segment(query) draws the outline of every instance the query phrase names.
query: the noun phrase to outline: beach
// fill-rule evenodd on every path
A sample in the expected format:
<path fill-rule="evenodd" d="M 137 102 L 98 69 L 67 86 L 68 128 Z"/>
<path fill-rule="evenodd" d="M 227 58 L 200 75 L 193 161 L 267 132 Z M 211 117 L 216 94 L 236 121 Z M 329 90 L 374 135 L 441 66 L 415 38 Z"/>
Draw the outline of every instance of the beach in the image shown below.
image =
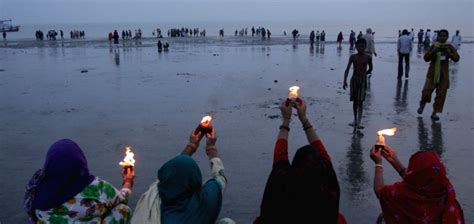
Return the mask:
<path fill-rule="evenodd" d="M 274 146 L 281 120 L 279 105 L 287 95 L 289 86 L 297 85 L 301 87 L 300 93 L 308 103 L 308 116 L 330 154 L 341 187 L 340 210 L 350 223 L 373 223 L 382 211 L 373 190 L 374 164 L 370 158 L 370 148 L 375 142 L 377 130 L 394 127 L 398 128 L 396 135 L 385 139 L 406 166 L 411 155 L 420 149 L 434 149 L 440 154 L 464 212 L 466 223 L 474 222 L 474 178 L 471 167 L 474 128 L 473 59 L 474 43 L 464 44 L 459 52 L 461 61 L 450 66 L 451 84 L 440 122 L 432 122 L 429 116 L 432 110 L 432 104 L 427 104 L 424 114 L 420 116 L 416 113 L 428 66 L 416 48 L 411 56 L 410 79 L 397 80 L 398 59 L 395 41 L 376 41 L 377 56 L 374 60 L 374 70 L 364 107 L 363 130 L 354 136 L 349 125 L 353 118 L 349 92 L 342 89 L 343 75 L 350 53 L 346 39 L 341 50 L 331 40 L 322 48 L 310 49 L 307 38 L 294 42 L 289 35 L 264 40 L 248 37 L 163 38 L 171 44 L 169 52 L 158 53 L 155 38 L 144 38 L 139 46 L 135 41 L 120 44 L 118 54 L 106 39 L 50 41 L 18 40 L 0 41 L 0 164 L 3 189 L 0 193 L 1 206 L 0 223 L 23 223 L 28 219 L 22 208 L 25 185 L 37 169 L 41 168 L 49 146 L 58 139 L 69 138 L 77 142 L 86 154 L 90 171 L 119 188 L 121 183 L 121 167 L 117 164 L 124 157 L 124 145 L 130 145 L 135 149 L 136 177 L 130 204 L 133 209 L 139 197 L 157 177 L 157 171 L 165 162 L 181 152 L 187 143 L 190 134 L 205 114 L 211 113 L 218 137 L 217 147 L 224 166 L 228 182 L 220 217 L 229 217 L 240 223 L 250 223 L 258 215 L 265 184 L 271 169 Z M 296 115 L 291 121 L 289 139 L 289 155 L 290 161 L 299 147 L 308 144 Z M 194 158 L 201 168 L 204 180 L 210 177 L 209 163 L 202 144 Z M 384 161 L 385 184 L 389 184 L 402 180 L 395 171 Z"/>

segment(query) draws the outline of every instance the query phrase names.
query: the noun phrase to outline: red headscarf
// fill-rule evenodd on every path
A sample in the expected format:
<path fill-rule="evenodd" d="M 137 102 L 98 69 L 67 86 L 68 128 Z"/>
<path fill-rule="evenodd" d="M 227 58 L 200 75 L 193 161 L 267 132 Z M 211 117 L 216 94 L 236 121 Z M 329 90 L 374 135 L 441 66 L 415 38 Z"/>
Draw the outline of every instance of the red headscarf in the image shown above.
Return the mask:
<path fill-rule="evenodd" d="M 426 223 L 461 224 L 465 223 L 461 207 L 456 199 L 454 189 L 446 175 L 446 170 L 435 151 L 434 150 L 415 153 L 411 158 L 405 175 L 403 181 L 390 185 L 384 187 L 381 192 L 380 201 L 382 207 L 384 220 L 387 224 L 396 223 Z"/>

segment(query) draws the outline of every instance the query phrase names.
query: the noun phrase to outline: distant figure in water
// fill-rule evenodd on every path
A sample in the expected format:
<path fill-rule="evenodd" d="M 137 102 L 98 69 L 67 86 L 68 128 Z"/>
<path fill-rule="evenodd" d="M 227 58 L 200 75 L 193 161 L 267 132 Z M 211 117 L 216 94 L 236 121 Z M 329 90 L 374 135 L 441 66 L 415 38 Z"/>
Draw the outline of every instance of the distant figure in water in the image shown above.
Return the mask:
<path fill-rule="evenodd" d="M 357 40 L 361 39 L 363 36 L 362 31 L 360 31 L 357 37 Z"/>
<path fill-rule="evenodd" d="M 351 124 L 354 128 L 354 134 L 357 129 L 363 129 L 364 127 L 360 125 L 362 116 L 363 108 L 363 103 L 365 99 L 367 87 L 367 75 L 372 73 L 373 68 L 372 61 L 372 57 L 365 53 L 366 43 L 365 39 L 362 38 L 356 41 L 356 48 L 358 53 L 350 56 L 344 75 L 343 89 L 345 90 L 348 86 L 347 81 L 348 74 L 352 64 L 354 65 L 353 72 L 350 82 L 350 99 L 353 103 L 353 108 L 354 122 Z M 367 66 L 369 67 L 367 71 Z"/>
<path fill-rule="evenodd" d="M 293 39 L 296 40 L 298 36 L 298 30 L 294 29 L 292 32 Z"/>
<path fill-rule="evenodd" d="M 397 224 L 400 223 L 428 223 L 451 224 L 464 224 L 465 222 L 462 208 L 456 197 L 455 191 L 453 186 L 448 178 L 447 171 L 435 150 L 423 151 L 417 152 L 410 157 L 407 169 L 401 162 L 396 155 L 396 151 L 386 144 L 382 149 L 377 149 L 375 145 L 371 149 L 370 157 L 375 162 L 374 190 L 382 209 L 382 213 L 378 218 L 377 223 Z M 395 170 L 401 176 L 401 181 L 385 186 L 383 174 L 382 158 L 388 161 Z"/>
<path fill-rule="evenodd" d="M 119 35 L 117 30 L 115 30 L 113 36 L 113 37 L 115 48 L 118 52 L 119 49 Z"/>
<path fill-rule="evenodd" d="M 64 34 L 62 30 L 60 30 L 60 35 L 61 39 L 64 39 Z"/>
<path fill-rule="evenodd" d="M 437 41 L 428 50 L 424 56 L 425 62 L 430 62 L 425 83 L 423 89 L 419 107 L 417 111 L 419 115 L 422 114 L 426 103 L 430 103 L 433 91 L 436 90 L 436 96 L 433 105 L 433 111 L 431 117 L 431 119 L 435 121 L 440 120 L 436 113 L 442 113 L 448 90 L 450 81 L 449 70 L 449 61 L 450 59 L 455 62 L 459 61 L 460 57 L 456 49 L 449 43 L 447 41 L 449 37 L 449 32 L 443 29 L 439 31 Z"/>
<path fill-rule="evenodd" d="M 377 54 L 375 50 L 374 31 L 373 33 L 371 28 L 367 28 L 366 33 L 362 38 L 366 40 L 366 46 L 365 53 L 369 54 L 370 56 L 375 55 L 373 56 L 377 56 Z"/>
<path fill-rule="evenodd" d="M 163 45 L 161 41 L 159 39 L 157 43 L 158 52 L 161 52 L 163 49 Z"/>
<path fill-rule="evenodd" d="M 341 31 L 338 35 L 337 39 L 338 45 L 339 43 L 339 48 L 343 47 L 341 45 L 344 38 L 343 39 L 343 35 Z"/>
<path fill-rule="evenodd" d="M 460 32 L 458 29 L 456 32 L 456 35 L 452 36 L 451 43 L 456 49 L 458 52 L 460 49 L 462 41 L 462 36 L 461 38 Z"/>
<path fill-rule="evenodd" d="M 113 36 L 112 32 L 109 32 L 108 37 L 109 42 L 111 45 L 113 37 Z"/>
<path fill-rule="evenodd" d="M 307 116 L 307 104 L 302 98 L 298 98 L 293 102 L 289 102 L 286 98 L 281 104 L 280 108 L 283 121 L 278 134 L 276 142 L 274 147 L 272 169 L 266 184 L 260 207 L 260 214 L 253 222 L 253 224 L 296 224 L 311 223 L 334 224 L 345 224 L 347 223 L 343 215 L 339 212 L 340 188 L 335 170 L 331 161 L 331 158 L 321 139 L 316 132 Z M 288 140 L 293 107 L 295 108 L 307 139 L 308 143 L 297 150 L 290 164 L 288 156 Z"/>
<path fill-rule="evenodd" d="M 7 35 L 5 31 L 3 31 L 2 35 L 4 40 L 6 40 L 6 37 Z"/>
<path fill-rule="evenodd" d="M 420 29 L 417 35 L 418 39 L 418 46 L 424 45 L 423 44 L 423 39 L 424 33 L 423 29 Z"/>
<path fill-rule="evenodd" d="M 131 218 L 132 212 L 127 203 L 130 197 L 135 175 L 134 169 L 128 169 L 122 172 L 122 186 L 121 190 L 116 189 L 112 184 L 93 175 L 89 172 L 87 160 L 82 150 L 74 141 L 67 139 L 63 139 L 54 143 L 48 150 L 43 167 L 32 176 L 27 185 L 24 200 L 24 207 L 29 217 L 29 223 L 80 223 L 84 222 L 91 223 L 129 223 Z"/>
<path fill-rule="evenodd" d="M 325 43 L 325 31 L 323 30 L 320 35 L 321 44 L 324 49 Z"/>
<path fill-rule="evenodd" d="M 313 47 L 315 42 L 315 34 L 314 30 L 312 30 L 309 36 L 310 42 L 310 47 Z"/>
<path fill-rule="evenodd" d="M 267 34 L 269 40 L 271 37 L 271 33 L 269 29 L 267 29 Z"/>
<path fill-rule="evenodd" d="M 165 43 L 163 46 L 165 52 L 167 52 L 169 49 L 169 44 L 170 43 L 166 42 Z"/>
<path fill-rule="evenodd" d="M 355 33 L 352 29 L 351 32 L 349 39 L 350 46 L 350 50 L 353 50 L 354 48 L 354 47 L 356 40 Z"/>

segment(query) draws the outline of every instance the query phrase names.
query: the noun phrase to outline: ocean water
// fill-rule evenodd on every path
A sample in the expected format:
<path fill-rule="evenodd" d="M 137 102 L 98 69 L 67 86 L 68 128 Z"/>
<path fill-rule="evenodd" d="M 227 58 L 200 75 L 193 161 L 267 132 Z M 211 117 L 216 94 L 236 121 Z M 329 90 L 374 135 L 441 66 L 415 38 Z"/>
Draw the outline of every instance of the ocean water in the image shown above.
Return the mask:
<path fill-rule="evenodd" d="M 474 31 L 468 22 L 466 25 L 461 23 L 456 26 L 448 25 L 431 26 L 427 27 L 413 25 L 389 24 L 385 23 L 366 25 L 368 24 L 352 24 L 341 22 L 316 22 L 300 21 L 272 22 L 217 22 L 185 22 L 181 23 L 167 22 L 117 23 L 81 23 L 69 24 L 65 23 L 51 24 L 15 24 L 20 26 L 20 32 L 8 33 L 6 38 L 15 40 L 30 39 L 35 39 L 35 30 L 42 30 L 45 34 L 49 30 L 56 30 L 59 35 L 59 30 L 63 30 L 65 38 L 69 38 L 69 31 L 74 30 L 84 30 L 86 34 L 86 38 L 107 38 L 109 32 L 125 30 L 133 30 L 141 29 L 143 37 L 153 37 L 152 33 L 156 28 L 160 28 L 165 37 L 168 29 L 185 27 L 186 28 L 193 28 L 206 29 L 207 36 L 218 36 L 219 29 L 224 29 L 226 36 L 233 36 L 236 29 L 248 28 L 248 34 L 251 35 L 251 27 L 264 27 L 272 32 L 272 36 L 283 36 L 285 30 L 289 37 L 293 29 L 297 29 L 302 37 L 306 38 L 312 30 L 319 31 L 325 30 L 326 36 L 326 41 L 335 41 L 339 32 L 343 32 L 344 37 L 344 41 L 348 41 L 350 30 L 354 30 L 358 34 L 361 30 L 363 34 L 367 28 L 371 27 L 375 33 L 376 41 L 396 41 L 398 36 L 398 30 L 403 29 L 411 30 L 412 27 L 416 34 L 419 29 L 443 29 L 447 28 L 453 35 L 456 29 L 461 29 L 461 34 L 464 42 L 470 42 L 474 41 Z"/>

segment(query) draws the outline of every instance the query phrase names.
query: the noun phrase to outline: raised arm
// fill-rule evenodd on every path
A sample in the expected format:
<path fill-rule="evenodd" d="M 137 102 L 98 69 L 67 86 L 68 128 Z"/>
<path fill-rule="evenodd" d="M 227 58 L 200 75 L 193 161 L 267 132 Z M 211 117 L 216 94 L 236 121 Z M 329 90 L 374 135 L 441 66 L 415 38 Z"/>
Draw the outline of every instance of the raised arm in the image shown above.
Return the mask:
<path fill-rule="evenodd" d="M 214 179 L 219 183 L 222 189 L 222 193 L 223 193 L 227 185 L 227 180 L 224 174 L 224 168 L 223 163 L 219 157 L 218 156 L 218 151 L 215 145 L 216 141 L 217 141 L 217 137 L 215 129 L 213 128 L 211 132 L 211 133 L 206 134 L 207 139 L 206 148 L 206 154 L 209 158 L 210 162 L 212 177 Z"/>
<path fill-rule="evenodd" d="M 288 161 L 288 153 L 287 149 L 288 147 L 288 134 L 290 130 L 289 126 L 291 118 L 292 110 L 291 103 L 289 100 L 285 99 L 281 104 L 280 108 L 283 119 L 282 124 L 279 129 L 279 132 L 277 137 L 277 141 L 275 145 L 274 152 L 274 161 L 273 159 L 274 164 L 279 161 Z"/>
<path fill-rule="evenodd" d="M 181 154 L 183 155 L 187 155 L 191 156 L 195 153 L 199 146 L 200 142 L 203 137 L 203 134 L 200 132 L 195 132 L 195 130 L 193 130 L 189 138 L 189 143 L 186 145 Z"/>
<path fill-rule="evenodd" d="M 383 150 L 382 151 L 382 155 L 393 167 L 399 174 L 402 178 L 404 177 L 406 169 L 402 163 L 400 161 L 397 156 L 395 152 L 390 146 L 386 145 L 385 145 Z"/>
<path fill-rule="evenodd" d="M 383 171 L 381 150 L 376 150 L 374 145 L 371 150 L 371 154 L 370 156 L 373 161 L 374 161 L 375 165 L 374 185 L 374 191 L 377 197 L 379 198 L 383 187 L 384 187 Z"/>

